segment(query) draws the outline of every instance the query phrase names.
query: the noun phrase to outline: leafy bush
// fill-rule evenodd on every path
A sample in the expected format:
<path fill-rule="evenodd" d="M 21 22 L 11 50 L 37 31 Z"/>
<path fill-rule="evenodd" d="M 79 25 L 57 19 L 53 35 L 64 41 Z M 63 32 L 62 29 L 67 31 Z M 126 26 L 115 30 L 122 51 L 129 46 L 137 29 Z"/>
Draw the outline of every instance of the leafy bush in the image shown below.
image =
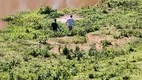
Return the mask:
<path fill-rule="evenodd" d="M 28 61 L 31 60 L 31 57 L 27 56 L 29 55 L 24 55 L 23 58 L 24 61 Z"/>
<path fill-rule="evenodd" d="M 77 35 L 81 36 L 85 36 L 86 33 L 84 29 L 80 29 L 77 33 Z"/>
<path fill-rule="evenodd" d="M 75 68 L 73 68 L 71 73 L 73 76 L 77 76 L 78 70 Z"/>
<path fill-rule="evenodd" d="M 57 10 L 53 10 L 51 7 L 47 6 L 42 6 L 44 7 L 40 8 L 38 12 L 41 14 L 49 14 L 56 11 Z"/>
<path fill-rule="evenodd" d="M 94 75 L 93 74 L 89 74 L 89 78 L 92 79 L 94 78 Z"/>
<path fill-rule="evenodd" d="M 58 13 L 56 10 L 54 13 L 53 11 L 50 15 L 51 18 L 60 18 L 58 17 L 65 15 L 62 13 Z"/>
<path fill-rule="evenodd" d="M 9 74 L 9 80 L 15 80 L 14 77 L 14 75 L 11 71 Z"/>
<path fill-rule="evenodd" d="M 73 40 L 73 43 L 77 44 L 80 43 L 86 43 L 87 42 L 85 37 L 75 36 Z"/>
<path fill-rule="evenodd" d="M 124 75 L 123 80 L 130 80 L 130 77 L 129 76 L 125 76 Z"/>
<path fill-rule="evenodd" d="M 97 58 L 99 54 L 99 52 L 94 48 L 90 48 L 88 54 L 90 56 L 95 56 Z"/>
<path fill-rule="evenodd" d="M 31 55 L 35 57 L 39 56 L 39 53 L 36 52 L 36 50 L 34 50 L 30 52 L 30 56 Z"/>
<path fill-rule="evenodd" d="M 110 0 L 110 2 L 109 0 L 107 4 L 109 5 L 107 6 L 113 8 L 121 6 L 125 8 L 133 9 L 137 7 L 139 5 L 138 0 L 120 0 L 122 1 L 114 0 Z"/>
<path fill-rule="evenodd" d="M 104 40 L 102 41 L 101 41 L 103 48 L 108 47 L 106 46 L 112 45 L 111 42 L 107 41 L 108 40 Z"/>
<path fill-rule="evenodd" d="M 69 55 L 69 53 L 70 53 L 68 48 L 67 47 L 66 45 L 65 48 L 63 50 L 63 54 L 65 55 Z"/>
<path fill-rule="evenodd" d="M 49 53 L 47 48 L 43 49 L 38 48 L 40 49 L 35 49 L 30 52 L 29 54 L 35 57 L 38 57 L 40 55 L 44 57 L 50 57 L 51 56 L 50 53 Z"/>
<path fill-rule="evenodd" d="M 72 60 L 72 56 L 68 54 L 66 57 L 66 59 Z"/>

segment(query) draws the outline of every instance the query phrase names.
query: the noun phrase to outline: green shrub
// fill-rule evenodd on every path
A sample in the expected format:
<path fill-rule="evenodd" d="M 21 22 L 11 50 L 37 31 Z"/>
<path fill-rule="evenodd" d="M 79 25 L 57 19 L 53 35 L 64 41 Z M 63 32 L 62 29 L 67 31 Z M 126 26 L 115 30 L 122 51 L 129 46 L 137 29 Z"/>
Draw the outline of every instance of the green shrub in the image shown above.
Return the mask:
<path fill-rule="evenodd" d="M 10 68 L 11 70 L 12 65 L 11 67 L 10 63 L 6 62 L 1 62 L 0 67 L 1 71 L 6 72 L 4 71 L 9 71 Z"/>
<path fill-rule="evenodd" d="M 43 39 L 38 42 L 41 44 L 42 44 L 46 45 L 47 44 L 46 39 Z"/>
<path fill-rule="evenodd" d="M 68 48 L 65 46 L 65 48 L 63 50 L 63 54 L 65 55 L 69 55 L 69 53 L 70 53 Z"/>
<path fill-rule="evenodd" d="M 13 66 L 18 66 L 19 65 L 21 61 L 18 59 L 13 59 L 10 61 L 10 65 Z"/>
<path fill-rule="evenodd" d="M 94 66 L 94 71 L 98 71 L 99 69 L 99 67 L 98 66 Z"/>
<path fill-rule="evenodd" d="M 53 76 L 53 80 L 58 80 L 60 79 L 56 76 Z"/>
<path fill-rule="evenodd" d="M 52 55 L 48 52 L 48 48 L 41 49 L 39 48 L 40 49 L 35 49 L 30 52 L 29 54 L 35 57 L 41 56 L 46 57 L 50 57 Z"/>
<path fill-rule="evenodd" d="M 77 59 L 79 62 L 85 53 L 84 52 L 79 50 L 80 51 L 76 50 L 74 53 L 74 56 L 72 57 L 77 58 Z"/>
<path fill-rule="evenodd" d="M 86 35 L 86 31 L 82 29 L 80 29 L 77 33 L 77 35 L 81 36 L 85 36 Z"/>
<path fill-rule="evenodd" d="M 26 29 L 25 31 L 26 33 L 30 33 L 29 29 Z"/>
<path fill-rule="evenodd" d="M 92 74 L 90 74 L 88 75 L 90 79 L 93 79 L 94 77 L 94 75 Z"/>
<path fill-rule="evenodd" d="M 1 20 L 6 21 L 13 21 L 14 19 L 14 17 L 13 16 L 9 17 L 9 16 L 4 18 Z"/>
<path fill-rule="evenodd" d="M 68 54 L 66 57 L 66 59 L 72 60 L 72 56 Z"/>
<path fill-rule="evenodd" d="M 112 45 L 111 42 L 110 42 L 106 40 L 102 40 L 101 43 L 103 47 L 104 48 L 110 46 L 108 45 Z"/>
<path fill-rule="evenodd" d="M 125 76 L 124 75 L 123 80 L 130 80 L 130 77 L 129 76 Z"/>
<path fill-rule="evenodd" d="M 113 74 L 109 74 L 109 78 L 117 77 L 116 76 L 116 74 L 112 73 Z"/>
<path fill-rule="evenodd" d="M 14 77 L 14 75 L 11 71 L 9 74 L 9 80 L 15 80 Z"/>
<path fill-rule="evenodd" d="M 41 55 L 44 57 L 50 57 L 51 56 L 47 49 L 46 50 L 42 50 Z"/>
<path fill-rule="evenodd" d="M 2 57 L 6 54 L 0 52 L 0 57 Z"/>
<path fill-rule="evenodd" d="M 77 76 L 78 70 L 75 68 L 73 68 L 71 73 L 73 76 Z"/>
<path fill-rule="evenodd" d="M 27 80 L 23 78 L 19 75 L 17 75 L 17 80 Z"/>
<path fill-rule="evenodd" d="M 75 36 L 73 39 L 73 43 L 77 44 L 82 43 L 82 44 L 87 42 L 85 37 Z"/>
<path fill-rule="evenodd" d="M 35 57 L 39 56 L 39 52 L 38 54 L 36 50 L 32 50 L 29 54 Z"/>
<path fill-rule="evenodd" d="M 38 37 L 38 36 L 35 32 L 33 35 L 33 39 L 37 39 Z"/>
<path fill-rule="evenodd" d="M 42 27 L 39 23 L 38 25 L 34 25 L 33 28 L 33 29 L 38 30 L 42 29 Z"/>
<path fill-rule="evenodd" d="M 121 7 L 122 6 L 124 8 L 133 9 L 137 7 L 139 5 L 138 0 L 123 0 L 119 1 L 115 0 L 112 0 L 108 1 L 107 5 L 108 3 L 108 7 L 114 8 L 117 7 Z"/>
<path fill-rule="evenodd" d="M 71 30 L 73 31 L 68 32 L 67 36 L 72 36 L 77 35 L 77 30 L 75 29 Z"/>
<path fill-rule="evenodd" d="M 24 55 L 23 58 L 24 61 L 28 61 L 31 60 L 31 57 L 27 55 Z"/>
<path fill-rule="evenodd" d="M 39 9 L 38 13 L 43 14 L 49 14 L 55 11 L 55 9 L 54 11 L 51 7 L 47 6 L 43 6 L 43 7 Z"/>
<path fill-rule="evenodd" d="M 75 48 L 75 52 L 81 51 L 80 50 L 80 49 L 77 45 Z"/>
<path fill-rule="evenodd" d="M 63 16 L 63 14 L 62 13 L 58 13 L 56 10 L 54 13 L 53 11 L 50 15 L 51 18 L 60 18 L 58 17 Z"/>
<path fill-rule="evenodd" d="M 91 56 L 96 56 L 98 53 L 99 52 L 95 49 L 94 48 L 90 48 L 89 51 L 88 55 Z"/>

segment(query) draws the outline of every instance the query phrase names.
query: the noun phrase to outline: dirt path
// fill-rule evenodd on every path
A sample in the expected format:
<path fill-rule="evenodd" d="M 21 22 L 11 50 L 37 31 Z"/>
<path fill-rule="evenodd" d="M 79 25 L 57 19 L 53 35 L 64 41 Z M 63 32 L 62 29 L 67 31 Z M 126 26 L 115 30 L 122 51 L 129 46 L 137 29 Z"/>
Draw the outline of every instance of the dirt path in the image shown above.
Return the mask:
<path fill-rule="evenodd" d="M 97 35 L 90 34 L 87 34 L 86 38 L 87 36 L 87 40 L 88 44 L 92 44 L 95 45 L 97 50 L 102 50 L 101 41 L 104 40 L 105 40 L 103 36 L 99 35 L 95 34 Z"/>
<path fill-rule="evenodd" d="M 63 23 L 66 23 L 66 20 L 71 16 L 69 15 L 65 14 L 67 15 L 62 16 L 59 18 L 57 18 L 57 21 L 59 21 Z M 82 17 L 77 14 L 73 14 L 73 19 L 75 20 L 79 20 L 84 18 L 80 18 Z"/>

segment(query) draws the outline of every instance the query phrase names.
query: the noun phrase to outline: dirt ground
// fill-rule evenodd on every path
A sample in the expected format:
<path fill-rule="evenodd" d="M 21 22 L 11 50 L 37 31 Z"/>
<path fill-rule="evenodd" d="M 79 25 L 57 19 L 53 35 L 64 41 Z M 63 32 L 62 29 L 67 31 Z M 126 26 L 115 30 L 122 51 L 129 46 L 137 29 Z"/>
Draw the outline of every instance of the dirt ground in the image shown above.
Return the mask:
<path fill-rule="evenodd" d="M 57 18 L 57 21 L 59 21 L 63 23 L 66 23 L 66 20 L 71 16 L 69 15 L 65 14 L 67 15 L 62 16 L 59 18 Z M 75 20 L 79 20 L 82 19 L 79 15 L 75 14 L 71 14 L 73 15 L 73 19 Z"/>

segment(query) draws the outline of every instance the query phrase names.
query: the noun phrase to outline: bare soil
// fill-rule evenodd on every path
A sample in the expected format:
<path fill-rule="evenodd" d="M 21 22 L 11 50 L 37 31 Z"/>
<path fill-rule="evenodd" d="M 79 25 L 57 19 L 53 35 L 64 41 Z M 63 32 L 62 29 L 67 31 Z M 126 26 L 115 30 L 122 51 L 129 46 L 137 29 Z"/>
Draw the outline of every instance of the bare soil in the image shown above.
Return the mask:
<path fill-rule="evenodd" d="M 69 15 L 65 14 L 67 15 L 62 16 L 59 18 L 57 18 L 57 21 L 59 21 L 63 23 L 66 23 L 67 19 L 71 16 Z M 82 17 L 77 14 L 71 14 L 73 15 L 73 19 L 75 20 L 79 20 L 84 18 L 80 18 Z"/>
<path fill-rule="evenodd" d="M 73 38 L 75 37 L 68 37 L 68 36 L 56 38 L 49 38 L 51 39 L 47 40 L 47 43 L 51 45 L 53 48 L 49 51 L 53 53 L 58 53 L 62 52 L 62 51 L 65 46 L 66 45 L 69 49 L 74 51 L 77 46 L 78 48 L 79 46 L 80 50 L 88 51 L 90 48 L 95 46 L 97 50 L 101 51 L 102 50 L 103 50 L 101 41 L 103 40 L 107 40 L 107 41 L 111 42 L 112 45 L 110 46 L 121 46 L 132 41 L 134 41 L 137 39 L 134 37 L 130 37 L 128 38 L 126 37 L 118 39 L 115 39 L 111 36 L 107 35 L 103 35 L 99 34 L 90 33 L 86 35 L 86 42 L 82 43 L 77 43 L 77 44 L 73 42 Z"/>

